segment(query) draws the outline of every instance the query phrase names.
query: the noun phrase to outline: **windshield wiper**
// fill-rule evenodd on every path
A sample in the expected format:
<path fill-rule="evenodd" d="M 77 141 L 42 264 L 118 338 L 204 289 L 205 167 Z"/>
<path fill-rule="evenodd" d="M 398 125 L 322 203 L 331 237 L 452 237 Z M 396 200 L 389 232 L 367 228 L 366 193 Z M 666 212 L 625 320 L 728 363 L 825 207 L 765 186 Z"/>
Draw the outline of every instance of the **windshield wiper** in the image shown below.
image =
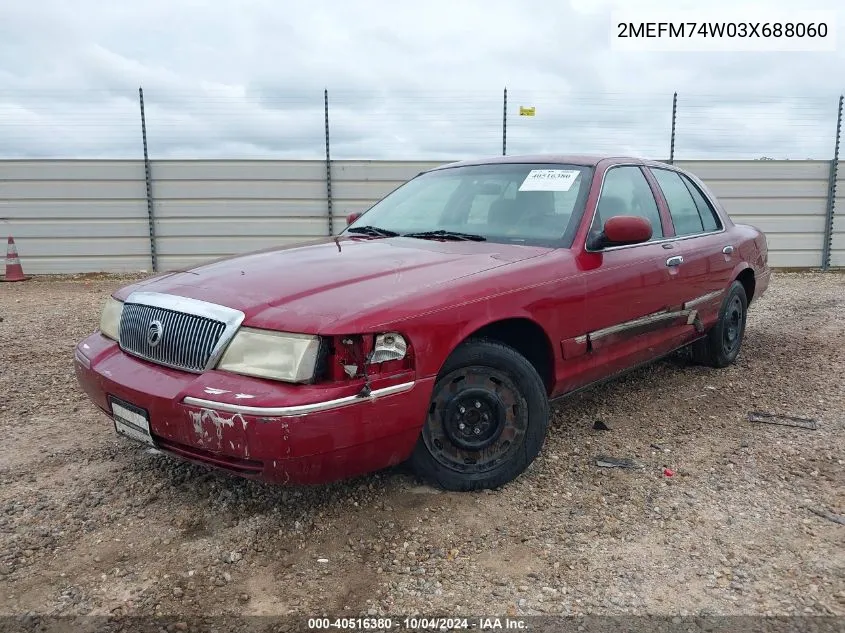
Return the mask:
<path fill-rule="evenodd" d="M 466 233 L 444 230 L 435 230 L 431 231 L 405 233 L 401 236 L 408 237 L 425 239 L 430 238 L 436 238 L 460 241 L 486 241 L 487 238 L 481 235 Z"/>
<path fill-rule="evenodd" d="M 360 233 L 368 236 L 381 237 L 395 237 L 399 235 L 399 233 L 389 230 L 369 225 L 354 227 L 349 228 L 346 232 L 353 233 Z"/>

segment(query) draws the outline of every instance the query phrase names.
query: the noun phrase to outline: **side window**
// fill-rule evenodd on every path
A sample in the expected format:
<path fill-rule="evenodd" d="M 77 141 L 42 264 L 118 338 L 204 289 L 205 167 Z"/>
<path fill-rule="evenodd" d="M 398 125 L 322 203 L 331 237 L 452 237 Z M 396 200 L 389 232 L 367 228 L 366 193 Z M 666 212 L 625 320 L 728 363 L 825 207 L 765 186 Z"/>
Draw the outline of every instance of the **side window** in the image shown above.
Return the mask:
<path fill-rule="evenodd" d="M 717 214 L 710 203 L 694 182 L 683 174 L 679 175 L 686 185 L 692 196 L 697 207 L 705 231 L 715 231 L 721 229 L 721 223 Z"/>
<path fill-rule="evenodd" d="M 610 168 L 605 175 L 601 194 L 591 230 L 600 230 L 603 225 L 609 218 L 621 215 L 633 215 L 643 217 L 651 223 L 652 229 L 652 239 L 658 239 L 664 237 L 659 212 L 655 199 L 648 182 L 638 166 L 621 166 Z"/>
<path fill-rule="evenodd" d="M 656 168 L 650 168 L 656 179 L 666 199 L 675 229 L 675 233 L 679 236 L 696 234 L 704 231 L 704 227 L 696 204 L 690 192 L 678 174 L 672 171 Z"/>

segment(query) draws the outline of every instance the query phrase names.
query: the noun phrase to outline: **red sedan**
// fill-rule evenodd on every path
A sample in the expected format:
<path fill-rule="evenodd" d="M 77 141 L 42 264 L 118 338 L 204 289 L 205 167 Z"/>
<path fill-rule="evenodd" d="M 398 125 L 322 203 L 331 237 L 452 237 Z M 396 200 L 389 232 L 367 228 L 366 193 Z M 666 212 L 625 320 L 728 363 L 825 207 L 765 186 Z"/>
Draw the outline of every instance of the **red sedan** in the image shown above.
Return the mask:
<path fill-rule="evenodd" d="M 733 223 L 714 195 L 692 174 L 663 163 L 616 157 L 526 156 L 454 163 L 421 173 L 351 221 L 339 237 L 238 256 L 142 281 L 116 291 L 105 303 L 99 329 L 75 348 L 75 368 L 79 384 L 112 420 L 118 433 L 164 452 L 244 476 L 280 483 L 319 483 L 350 477 L 408 461 L 420 476 L 453 491 L 499 486 L 517 477 L 539 454 L 547 432 L 551 401 L 689 345 L 693 360 L 716 368 L 731 364 L 741 349 L 748 305 L 766 290 L 770 276 L 765 235 L 753 227 Z"/>

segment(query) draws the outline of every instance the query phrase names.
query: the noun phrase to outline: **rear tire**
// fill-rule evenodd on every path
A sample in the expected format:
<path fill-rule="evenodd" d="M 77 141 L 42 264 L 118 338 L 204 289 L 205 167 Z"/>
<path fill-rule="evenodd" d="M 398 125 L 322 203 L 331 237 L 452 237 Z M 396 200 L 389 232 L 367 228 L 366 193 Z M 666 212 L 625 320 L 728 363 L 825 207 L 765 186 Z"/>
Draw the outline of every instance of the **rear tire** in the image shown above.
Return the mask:
<path fill-rule="evenodd" d="M 426 422 L 410 460 L 410 465 L 418 476 L 448 490 L 465 491 L 498 487 L 518 477 L 534 460 L 541 450 L 547 432 L 549 417 L 549 405 L 544 383 L 536 370 L 527 359 L 511 347 L 484 339 L 471 339 L 455 350 L 445 363 L 435 384 Z"/>
<path fill-rule="evenodd" d="M 734 281 L 729 288 L 721 306 L 717 323 L 710 329 L 705 337 L 691 345 L 692 358 L 695 363 L 716 368 L 723 368 L 733 363 L 738 356 L 743 342 L 745 329 L 748 303 L 744 287 L 739 281 Z"/>

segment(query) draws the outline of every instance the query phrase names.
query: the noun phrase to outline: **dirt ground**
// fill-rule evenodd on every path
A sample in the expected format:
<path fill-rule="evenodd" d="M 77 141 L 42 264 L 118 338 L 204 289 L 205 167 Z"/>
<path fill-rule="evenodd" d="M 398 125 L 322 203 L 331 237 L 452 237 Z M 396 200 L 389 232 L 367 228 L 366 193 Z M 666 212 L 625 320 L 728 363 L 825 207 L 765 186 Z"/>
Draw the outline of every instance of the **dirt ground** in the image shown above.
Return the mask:
<path fill-rule="evenodd" d="M 79 391 L 72 370 L 72 347 L 96 327 L 103 298 L 127 278 L 57 280 L 44 278 L 0 286 L 0 614 L 170 614 L 185 617 L 220 614 L 376 615 L 670 614 L 845 615 L 845 526 L 831 520 L 845 513 L 845 274 L 779 273 L 764 299 L 752 306 L 745 345 L 736 365 L 720 371 L 693 366 L 678 356 L 554 405 L 551 434 L 540 457 L 523 477 L 500 490 L 468 494 L 446 493 L 427 487 L 401 468 L 330 486 L 302 489 L 276 487 L 250 482 L 155 454 L 116 436 L 110 422 Z M 817 430 L 753 423 L 746 416 L 752 410 L 816 418 Z M 645 467 L 635 470 L 599 468 L 595 459 L 601 454 L 636 459 Z M 593 430 L 596 419 L 611 430 Z"/>

